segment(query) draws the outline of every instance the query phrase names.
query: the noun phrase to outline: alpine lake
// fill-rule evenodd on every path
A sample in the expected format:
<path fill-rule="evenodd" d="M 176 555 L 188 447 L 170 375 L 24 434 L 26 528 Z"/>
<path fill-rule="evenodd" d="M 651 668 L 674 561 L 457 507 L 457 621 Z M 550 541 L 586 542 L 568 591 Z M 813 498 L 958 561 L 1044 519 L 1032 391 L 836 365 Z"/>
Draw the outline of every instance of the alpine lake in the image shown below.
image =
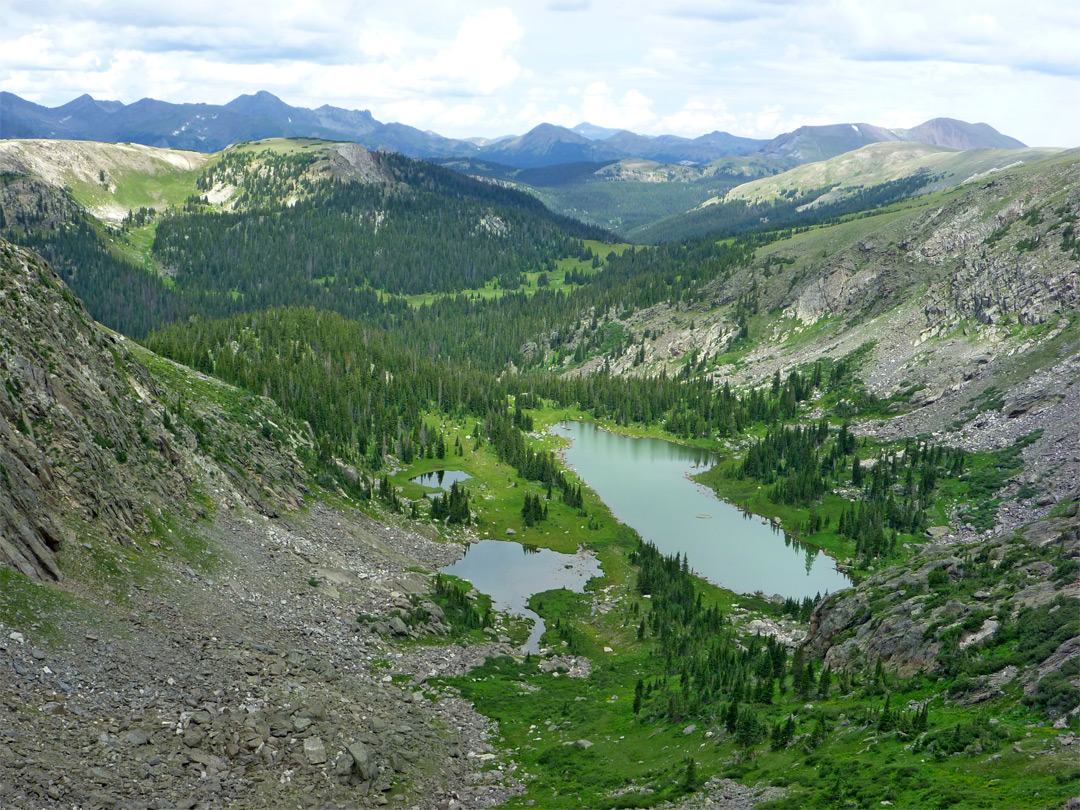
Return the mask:
<path fill-rule="evenodd" d="M 608 505 L 615 517 L 632 528 L 666 555 L 683 554 L 694 572 L 719 586 L 741 593 L 760 593 L 802 599 L 846 588 L 851 583 L 828 556 L 816 548 L 799 542 L 771 523 L 717 498 L 713 492 L 689 477 L 712 467 L 716 460 L 714 454 L 659 439 L 626 437 L 604 430 L 590 422 L 563 422 L 551 428 L 553 434 L 570 440 L 561 453 L 566 464 Z M 494 608 L 525 616 L 534 622 L 525 650 L 537 653 L 544 626 L 543 619 L 527 607 L 531 595 L 560 587 L 580 593 L 590 578 L 601 574 L 599 564 L 591 553 L 564 554 L 508 541 L 485 540 L 470 546 L 462 559 L 441 571 L 468 580 L 479 590 L 491 596 Z"/>

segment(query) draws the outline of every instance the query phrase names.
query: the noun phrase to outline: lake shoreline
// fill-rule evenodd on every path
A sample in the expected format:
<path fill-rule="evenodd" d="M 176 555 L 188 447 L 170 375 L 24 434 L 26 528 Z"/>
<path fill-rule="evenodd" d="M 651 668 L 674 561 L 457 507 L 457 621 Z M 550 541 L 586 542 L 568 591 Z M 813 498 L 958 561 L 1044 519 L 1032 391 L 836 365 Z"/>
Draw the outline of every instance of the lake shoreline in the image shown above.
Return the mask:
<path fill-rule="evenodd" d="M 776 523 L 777 517 L 759 513 L 747 508 L 736 501 L 727 499 L 716 489 L 708 484 L 698 480 L 697 476 L 709 472 L 708 470 L 696 475 L 687 474 L 687 478 L 709 492 L 719 501 L 735 508 L 744 514 L 759 518 L 774 526 L 800 544 L 815 549 L 831 559 L 839 572 L 851 578 L 851 567 L 843 563 L 824 546 L 806 540 L 796 532 L 789 529 L 781 523 Z M 595 425 L 599 430 L 631 440 L 645 440 L 654 439 L 667 442 L 682 448 L 708 453 L 717 456 L 719 461 L 720 451 L 707 449 L 684 443 L 674 438 L 659 436 L 639 436 L 623 432 L 596 420 L 578 418 L 564 421 Z M 554 452 L 568 469 L 572 470 L 580 478 L 580 473 L 567 461 L 563 447 L 558 447 Z M 548 434 L 567 442 L 573 441 L 552 432 L 560 422 L 548 426 L 545 430 Z"/>
<path fill-rule="evenodd" d="M 703 579 L 732 593 L 803 597 L 845 589 L 853 584 L 840 564 L 823 549 L 783 529 L 778 523 L 719 496 L 716 490 L 697 479 L 697 475 L 715 468 L 720 456 L 715 450 L 687 446 L 670 440 L 624 443 L 626 439 L 651 438 L 625 435 L 593 420 L 574 418 L 547 425 L 546 432 L 560 445 L 554 450 L 565 466 L 602 499 L 616 519 L 668 554 L 685 553 L 692 562 L 695 573 Z M 643 475 L 633 467 L 639 463 L 660 465 Z M 796 566 L 788 556 L 789 551 L 804 557 Z M 586 447 L 579 444 L 587 435 L 592 437 Z M 703 514 L 719 520 L 703 521 Z"/>

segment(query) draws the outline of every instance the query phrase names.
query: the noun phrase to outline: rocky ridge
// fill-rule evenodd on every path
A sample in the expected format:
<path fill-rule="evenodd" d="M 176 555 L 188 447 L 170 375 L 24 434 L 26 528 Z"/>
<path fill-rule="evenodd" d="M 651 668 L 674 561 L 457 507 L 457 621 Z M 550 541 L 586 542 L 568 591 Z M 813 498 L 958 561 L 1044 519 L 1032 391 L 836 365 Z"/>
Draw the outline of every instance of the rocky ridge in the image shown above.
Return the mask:
<path fill-rule="evenodd" d="M 151 176 L 196 171 L 205 165 L 210 156 L 199 152 L 157 148 L 130 143 L 102 143 L 90 141 L 75 141 L 27 139 L 0 141 L 0 165 L 6 171 L 35 176 L 56 187 L 81 183 L 98 184 L 103 172 L 107 178 L 119 172 L 132 171 Z"/>
<path fill-rule="evenodd" d="M 512 760 L 492 748 L 497 729 L 452 690 L 431 686 L 427 679 L 464 673 L 491 655 L 515 654 L 499 619 L 488 644 L 453 645 L 437 606 L 424 600 L 432 585 L 425 574 L 460 557 L 461 545 L 436 541 L 392 515 L 370 518 L 330 492 L 313 499 L 299 456 L 309 451 L 310 435 L 270 403 L 157 357 L 97 325 L 45 263 L 31 252 L 2 243 L 0 249 L 0 364 L 6 383 L 0 398 L 0 539 L 0 805 L 13 808 L 134 807 L 399 806 L 422 808 L 481 807 L 500 802 L 518 789 Z M 445 636 L 445 644 L 418 644 L 428 636 Z M 427 607 L 427 621 L 414 622 L 417 607 Z"/>
<path fill-rule="evenodd" d="M 98 327 L 56 274 L 35 254 L 2 241 L 0 253 L 0 367 L 4 377 L 4 391 L 0 395 L 0 455 L 5 485 L 0 491 L 0 560 L 29 576 L 59 578 L 55 555 L 62 545 L 87 534 L 123 544 L 149 529 L 151 515 L 167 506 L 188 501 L 204 466 L 230 480 L 247 505 L 267 512 L 301 503 L 300 465 L 295 456 L 208 403 L 192 402 L 185 414 L 182 392 L 165 392 L 123 338 Z M 231 443 L 239 432 L 251 437 L 226 464 L 215 450 Z M 269 402 L 263 401 L 253 412 L 288 423 Z M 292 438 L 298 443 L 307 439 L 296 432 Z"/>
<path fill-rule="evenodd" d="M 808 163 L 780 174 L 749 181 L 732 189 L 721 197 L 710 198 L 702 206 L 739 199 L 754 201 L 788 199 L 794 194 L 796 199 L 810 190 L 830 189 L 806 204 L 811 208 L 843 199 L 859 189 L 918 175 L 926 181 L 918 193 L 940 190 L 985 178 L 1055 156 L 1065 150 L 1046 148 L 974 148 L 964 151 L 917 141 L 886 141 L 869 144 L 818 162 Z"/>
<path fill-rule="evenodd" d="M 830 595 L 816 609 L 812 616 L 806 646 L 837 672 L 858 663 L 881 661 L 889 670 L 905 677 L 938 669 L 946 639 L 962 628 L 958 643 L 960 650 L 990 638 L 1004 620 L 1015 622 L 1022 608 L 1037 608 L 1051 603 L 1059 597 L 1080 597 L 1080 584 L 1073 580 L 1055 581 L 1049 576 L 1056 569 L 1041 552 L 1061 548 L 1070 560 L 1080 558 L 1080 522 L 1074 507 L 1070 513 L 1032 523 L 1019 532 L 1012 530 L 992 533 L 990 537 L 960 543 L 955 536 L 943 535 L 923 549 L 904 570 L 891 568 L 869 578 L 857 588 Z M 975 581 L 980 561 L 996 569 L 1004 563 L 1018 573 L 990 590 L 973 587 L 972 599 L 935 600 L 930 579 L 933 571 L 944 571 L 952 582 Z M 1020 671 L 1016 667 L 987 676 L 984 683 L 997 687 L 1017 679 L 1031 695 L 1047 672 L 1046 666 L 1032 666 Z M 1061 643 L 1053 669 L 1080 656 L 1077 638 Z M 997 618 L 980 619 L 973 627 L 967 618 L 990 608 Z M 981 700 L 993 695 L 982 692 Z"/>
<path fill-rule="evenodd" d="M 96 219 L 115 226 L 140 206 L 150 207 L 160 212 L 183 202 L 185 197 L 196 192 L 195 180 L 198 173 L 223 153 L 206 153 L 156 148 L 134 144 L 34 139 L 0 141 L 0 172 L 17 176 L 0 189 L 0 204 L 10 218 L 50 228 L 71 219 L 71 201 L 67 192 L 72 192 Z M 301 175 L 308 182 L 329 178 L 352 182 L 384 184 L 394 181 L 363 146 L 351 142 L 307 144 L 308 153 L 319 157 Z M 237 204 L 239 176 L 234 173 L 230 183 L 219 183 L 201 192 L 210 202 L 229 210 Z M 266 172 L 265 161 L 256 158 L 243 171 L 255 173 Z M 275 141 L 261 145 L 274 152 Z M 48 216 L 47 208 L 56 208 L 56 216 Z"/>

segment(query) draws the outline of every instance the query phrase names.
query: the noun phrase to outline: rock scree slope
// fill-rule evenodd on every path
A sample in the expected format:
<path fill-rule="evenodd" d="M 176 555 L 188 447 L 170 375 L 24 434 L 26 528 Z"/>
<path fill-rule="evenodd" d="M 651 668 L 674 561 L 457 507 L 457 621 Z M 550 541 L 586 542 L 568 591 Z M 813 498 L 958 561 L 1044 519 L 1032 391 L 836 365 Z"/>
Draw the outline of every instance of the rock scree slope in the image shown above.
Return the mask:
<path fill-rule="evenodd" d="M 425 677 L 462 674 L 491 655 L 513 652 L 503 641 L 464 647 L 393 645 L 356 616 L 383 617 L 377 628 L 422 601 L 430 583 L 415 571 L 450 564 L 461 546 L 434 542 L 404 524 L 381 522 L 312 498 L 300 457 L 310 445 L 309 434 L 270 403 L 162 359 L 99 326 L 38 255 L 0 241 L 0 364 L 6 383 L 0 402 L 0 699 L 0 806 L 24 810 L 67 807 L 350 807 L 385 804 L 390 796 L 419 808 L 490 806 L 517 791 L 513 762 L 492 752 L 493 725 L 450 689 L 419 685 Z M 405 637 L 444 633 L 435 604 L 429 622 L 403 630 Z"/>

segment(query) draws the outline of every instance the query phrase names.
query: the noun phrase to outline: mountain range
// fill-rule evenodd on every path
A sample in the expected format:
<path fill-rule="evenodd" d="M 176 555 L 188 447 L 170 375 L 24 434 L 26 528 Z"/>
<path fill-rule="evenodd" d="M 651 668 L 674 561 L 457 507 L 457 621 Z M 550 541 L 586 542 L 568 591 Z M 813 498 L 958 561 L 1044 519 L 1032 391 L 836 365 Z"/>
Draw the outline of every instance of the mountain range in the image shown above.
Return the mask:
<path fill-rule="evenodd" d="M 236 142 L 274 137 L 309 137 L 359 143 L 370 149 L 384 149 L 419 158 L 474 157 L 518 168 L 535 168 L 574 162 L 611 162 L 628 158 L 643 158 L 665 163 L 706 163 L 728 155 L 762 154 L 786 158 L 800 163 L 827 159 L 871 143 L 889 141 L 913 141 L 953 148 L 1021 148 L 1025 145 L 984 123 L 973 124 L 949 118 L 936 118 L 910 129 L 890 129 L 863 123 L 802 127 L 769 140 L 746 138 L 717 130 L 692 139 L 673 135 L 647 136 L 623 130 L 614 130 L 583 122 L 572 129 L 544 123 L 517 137 L 454 139 L 400 123 L 382 123 L 367 110 L 351 110 L 325 105 L 313 109 L 291 106 L 267 91 L 241 96 L 223 105 L 196 103 L 177 104 L 146 98 L 128 105 L 115 101 L 99 101 L 86 94 L 54 109 L 41 106 L 8 92 L 0 93 L 0 138 L 39 138 L 141 143 L 152 146 L 213 152 Z"/>

